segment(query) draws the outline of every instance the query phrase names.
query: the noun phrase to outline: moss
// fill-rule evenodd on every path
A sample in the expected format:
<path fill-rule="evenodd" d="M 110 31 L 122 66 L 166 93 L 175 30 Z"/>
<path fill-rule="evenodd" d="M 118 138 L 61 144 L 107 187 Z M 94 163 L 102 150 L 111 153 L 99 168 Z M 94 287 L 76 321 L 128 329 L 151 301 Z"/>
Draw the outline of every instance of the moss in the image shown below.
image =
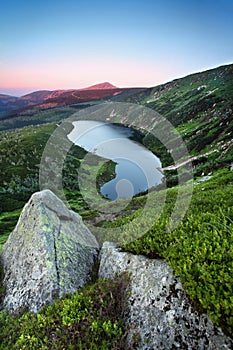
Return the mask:
<path fill-rule="evenodd" d="M 233 287 L 231 283 L 233 235 L 233 212 L 232 207 L 233 173 L 226 169 L 221 171 L 207 181 L 195 187 L 191 204 L 185 217 L 177 228 L 170 233 L 166 232 L 166 227 L 172 205 L 175 199 L 173 189 L 167 191 L 167 203 L 163 212 L 159 219 L 154 225 L 143 237 L 123 246 L 124 249 L 137 254 L 143 254 L 149 257 L 163 256 L 169 263 L 175 272 L 180 278 L 190 298 L 197 309 L 203 310 L 209 314 L 215 324 L 219 325 L 228 334 L 232 334 L 233 330 L 233 321 L 231 316 L 233 311 L 231 299 L 233 292 Z M 121 219 L 121 224 L 124 225 L 124 219 Z"/>
<path fill-rule="evenodd" d="M 100 280 L 93 285 L 86 287 L 82 290 L 77 292 L 58 301 L 51 306 L 47 307 L 37 314 L 27 313 L 20 315 L 10 315 L 4 311 L 0 312 L 0 324 L 1 328 L 0 341 L 0 349 L 8 350 L 9 349 L 78 349 L 125 349 L 124 338 L 125 340 L 125 327 L 122 319 L 123 315 L 127 283 L 127 278 L 123 275 L 113 280 Z"/>
<path fill-rule="evenodd" d="M 229 274 L 232 270 L 232 253 L 230 244 L 232 240 L 232 173 L 224 171 L 220 172 L 209 181 L 197 186 L 194 192 L 193 200 L 186 217 L 178 228 L 172 234 L 167 234 L 165 227 L 175 199 L 173 189 L 168 189 L 166 204 L 161 218 L 145 236 L 124 248 L 136 253 L 154 257 L 161 255 L 167 259 L 182 280 L 193 301 L 200 304 L 210 315 L 216 324 L 223 326 L 226 332 L 232 332 L 231 304 L 232 300 L 232 287 Z M 211 156 L 199 158 L 194 165 L 194 175 L 199 176 L 203 172 L 215 171 L 233 162 L 232 146 L 221 147 L 232 139 L 233 121 L 232 117 L 233 65 L 229 65 L 174 81 L 154 88 L 146 89 L 135 94 L 113 97 L 117 101 L 124 101 L 143 104 L 161 113 L 178 128 L 192 156 L 202 154 L 217 147 L 218 151 Z M 38 166 L 45 144 L 56 126 L 55 123 L 36 126 L 27 125 L 59 120 L 73 112 L 70 106 L 46 111 L 34 110 L 21 113 L 1 122 L 1 129 L 14 128 L 10 131 L 1 132 L 0 149 L 0 159 L 2 172 L 0 180 L 0 242 L 4 243 L 17 221 L 16 210 L 20 210 L 38 185 Z M 74 146 L 67 156 L 63 177 L 66 196 L 72 208 L 82 214 L 84 218 L 91 221 L 97 217 L 98 213 L 90 208 L 80 193 L 77 183 L 77 170 L 86 152 Z M 123 212 L 118 215 L 113 222 L 104 220 L 98 223 L 99 227 L 120 227 L 138 215 L 146 200 L 145 196 L 133 199 Z M 149 135 L 137 135 L 154 152 L 161 158 L 163 165 L 170 165 L 172 161 L 166 150 Z M 170 172 L 168 181 L 172 186 L 176 185 L 176 174 Z M 14 335 L 19 326 L 18 319 L 7 332 Z M 97 160 L 93 159 L 92 165 L 85 168 L 86 173 L 90 173 L 93 166 L 98 168 Z M 153 125 L 143 116 L 144 120 L 137 120 L 143 125 Z M 92 196 L 87 187 L 87 197 L 92 201 Z M 55 328 L 56 330 L 56 316 L 54 315 Z M 23 126 L 28 126 L 22 129 L 15 129 Z M 115 121 L 121 122 L 118 116 Z"/>
<path fill-rule="evenodd" d="M 0 306 L 1 306 L 3 299 L 5 295 L 5 287 L 3 286 L 4 274 L 4 269 L 0 260 Z"/>

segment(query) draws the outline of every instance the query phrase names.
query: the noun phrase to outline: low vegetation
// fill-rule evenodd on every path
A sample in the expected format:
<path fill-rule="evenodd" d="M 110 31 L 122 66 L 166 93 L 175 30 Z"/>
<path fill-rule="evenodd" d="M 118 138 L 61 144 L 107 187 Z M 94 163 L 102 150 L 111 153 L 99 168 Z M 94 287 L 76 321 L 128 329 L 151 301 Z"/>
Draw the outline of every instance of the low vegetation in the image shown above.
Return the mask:
<path fill-rule="evenodd" d="M 175 126 L 184 140 L 190 154 L 190 156 L 198 156 L 193 174 L 198 177 L 203 171 L 208 172 L 217 169 L 223 165 L 230 164 L 233 158 L 232 136 L 233 124 L 233 81 L 232 77 L 233 71 L 233 64 L 191 75 L 181 79 L 177 79 L 165 84 L 141 91 L 129 97 L 115 97 L 121 101 L 140 104 L 150 108 L 159 113 Z M 161 157 L 163 166 L 167 166 L 171 160 L 157 140 L 151 143 L 151 135 L 145 135 L 143 142 Z M 211 156 L 205 157 L 199 157 L 208 152 L 213 152 Z M 144 119 L 138 120 L 138 124 L 142 125 L 147 122 Z"/>
<path fill-rule="evenodd" d="M 199 311 L 207 312 L 216 325 L 221 326 L 226 334 L 233 335 L 233 288 L 232 284 L 233 264 L 233 210 L 232 205 L 233 183 L 233 171 L 229 170 L 233 160 L 232 134 L 233 88 L 232 73 L 233 65 L 229 65 L 174 81 L 170 83 L 136 93 L 117 96 L 111 100 L 137 103 L 147 106 L 162 114 L 175 125 L 187 145 L 193 165 L 195 182 L 202 174 L 212 174 L 209 180 L 195 184 L 191 203 L 184 218 L 176 229 L 171 232 L 167 230 L 170 215 L 174 207 L 178 189 L 185 199 L 187 188 L 185 184 L 181 187 L 177 187 L 177 173 L 175 169 L 166 171 L 168 190 L 152 191 L 150 204 L 141 222 L 133 227 L 135 238 L 129 243 L 128 236 L 132 235 L 132 230 L 127 232 L 127 224 L 140 217 L 147 202 L 147 196 L 143 194 L 137 196 L 120 211 L 110 217 L 99 214 L 91 205 L 93 197 L 88 181 L 96 182 L 98 188 L 106 181 L 112 178 L 115 170 L 114 163 L 109 166 L 94 154 L 85 164 L 81 162 L 87 152 L 74 145 L 68 152 L 63 170 L 63 181 L 64 191 L 71 208 L 80 213 L 85 221 L 96 234 L 100 242 L 111 238 L 111 229 L 117 227 L 123 249 L 136 254 L 142 254 L 152 258 L 160 257 L 165 258 L 181 281 L 193 304 Z M 124 283 L 117 280 L 115 284 L 105 281 L 99 281 L 72 296 L 68 296 L 46 308 L 37 315 L 26 312 L 19 315 L 11 316 L 5 312 L 0 312 L 0 324 L 2 328 L 0 339 L 0 349 L 120 349 L 123 343 L 125 331 L 119 308 L 123 306 Z M 55 123 L 72 114 L 80 106 L 75 105 L 46 110 L 29 110 L 1 121 L 0 155 L 0 249 L 17 222 L 21 210 L 33 192 L 39 190 L 38 179 L 40 159 L 47 141 L 56 127 Z M 152 133 L 136 133 L 135 137 L 159 156 L 164 167 L 172 164 L 171 156 L 159 142 L 153 139 Z M 81 164 L 84 172 L 83 185 L 85 196 L 80 192 L 78 181 L 78 170 Z M 166 200 L 161 215 L 155 219 L 154 214 L 161 206 L 161 199 L 165 194 Z M 118 204 L 108 201 L 106 205 L 109 213 Z M 137 233 L 144 232 L 149 222 L 150 229 L 143 235 Z M 0 288 L 0 295 L 5 291 Z M 109 231 L 108 237 L 104 232 Z"/>
<path fill-rule="evenodd" d="M 126 332 L 123 320 L 123 313 L 125 305 L 125 296 L 127 285 L 127 276 L 121 276 L 113 281 L 109 280 L 101 280 L 90 286 L 88 286 L 72 295 L 64 297 L 56 302 L 51 306 L 45 307 L 42 311 L 37 314 L 26 312 L 16 315 L 11 315 L 4 311 L 0 311 L 0 325 L 1 329 L 0 338 L 0 350 L 16 349 L 23 350 L 33 349 L 56 350 L 65 349 L 94 350 L 125 349 L 124 343 Z"/>
<path fill-rule="evenodd" d="M 79 107 L 73 107 L 65 106 L 63 107 L 59 107 L 55 109 L 51 108 L 45 108 L 47 109 L 40 108 L 36 108 L 28 109 L 24 111 L 18 112 L 14 111 L 2 113 L 0 113 L 0 121 L 1 119 L 0 127 L 0 131 L 15 130 L 16 128 L 18 129 L 32 125 L 37 126 L 43 124 L 55 122 L 59 122 L 75 113 Z"/>
<path fill-rule="evenodd" d="M 171 212 L 175 202 L 178 188 L 167 189 L 166 202 L 162 214 L 149 231 L 141 237 L 129 243 L 123 244 L 124 249 L 135 254 L 142 254 L 152 258 L 161 257 L 165 258 L 173 269 L 176 275 L 180 277 L 183 285 L 190 298 L 197 309 L 207 313 L 216 324 L 222 327 L 227 334 L 233 334 L 233 287 L 232 283 L 233 263 L 233 209 L 232 204 L 233 182 L 233 172 L 228 170 L 224 169 L 208 180 L 195 185 L 191 203 L 183 220 L 175 230 L 169 232 L 167 228 Z M 125 229 L 128 218 L 121 218 L 111 222 L 103 224 L 107 227 L 124 227 L 123 237 L 127 236 Z M 159 196 L 155 196 L 155 202 L 150 203 L 154 208 L 147 208 L 147 216 L 135 230 L 140 230 L 148 221 L 155 209 L 160 203 L 156 202 Z M 183 185 L 182 196 L 186 196 L 186 189 Z M 141 214 L 141 208 L 137 214 Z"/>
<path fill-rule="evenodd" d="M 164 207 L 158 219 L 154 217 L 155 213 L 160 210 L 162 197 L 164 196 L 164 191 L 152 192 L 149 206 L 147 200 L 147 195 L 135 197 L 128 205 L 121 204 L 124 209 L 113 218 L 104 220 L 102 214 L 102 219 L 93 224 L 93 218 L 98 219 L 98 213 L 93 210 L 83 210 L 83 217 L 91 224 L 90 228 L 100 242 L 107 240 L 116 240 L 121 242 L 123 249 L 136 254 L 142 254 L 152 258 L 165 258 L 173 269 L 176 275 L 179 276 L 186 291 L 197 310 L 208 313 L 212 320 L 224 330 L 230 336 L 233 332 L 233 287 L 232 283 L 233 263 L 233 209 L 232 204 L 233 182 L 233 172 L 226 168 L 218 171 L 206 181 L 195 183 L 191 203 L 183 219 L 175 230 L 168 232 L 170 216 L 176 201 L 178 188 L 184 200 L 187 193 L 187 186 L 168 188 L 165 193 L 166 198 Z M 108 202 L 107 209 L 114 213 L 114 207 L 120 204 Z M 69 201 L 73 209 L 78 209 L 74 199 Z M 117 237 L 112 232 L 113 228 L 118 228 Z M 142 235 L 149 223 L 150 228 L 146 234 Z M 147 203 L 146 213 L 142 215 L 143 207 Z M 105 212 L 104 205 L 100 211 Z M 139 221 L 133 221 L 139 217 Z M 134 224 L 128 226 L 129 222 Z"/>

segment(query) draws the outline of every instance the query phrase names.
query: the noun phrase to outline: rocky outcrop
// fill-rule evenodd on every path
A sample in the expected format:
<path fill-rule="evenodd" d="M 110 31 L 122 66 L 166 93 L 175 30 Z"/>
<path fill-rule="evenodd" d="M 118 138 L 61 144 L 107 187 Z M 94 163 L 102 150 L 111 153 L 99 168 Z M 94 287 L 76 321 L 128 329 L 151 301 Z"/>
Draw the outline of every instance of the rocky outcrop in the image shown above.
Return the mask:
<path fill-rule="evenodd" d="M 124 272 L 128 272 L 130 279 L 128 294 L 127 307 L 125 318 L 129 332 L 127 338 L 127 345 L 129 349 L 152 350 L 186 349 L 191 350 L 209 350 L 232 349 L 233 344 L 232 340 L 224 335 L 220 328 L 215 327 L 210 319 L 204 314 L 199 314 L 194 310 L 182 288 L 182 286 L 178 279 L 174 276 L 172 271 L 168 264 L 163 260 L 151 260 L 142 256 L 138 256 L 125 252 L 121 252 L 113 243 L 105 242 L 101 251 L 100 260 L 99 277 L 106 278 L 114 278 L 115 275 Z"/>
<path fill-rule="evenodd" d="M 45 190 L 34 194 L 24 208 L 18 222 L 17 226 L 11 234 L 3 249 L 1 256 L 1 263 L 3 266 L 5 275 L 3 283 L 6 289 L 6 293 L 3 303 L 3 307 L 10 311 L 15 311 L 21 307 L 25 307 L 32 311 L 36 312 L 46 304 L 50 304 L 55 300 L 65 294 L 72 293 L 83 286 L 88 280 L 98 254 L 98 244 L 95 238 L 83 223 L 80 216 L 67 208 L 60 199 L 58 199 L 50 190 Z"/>

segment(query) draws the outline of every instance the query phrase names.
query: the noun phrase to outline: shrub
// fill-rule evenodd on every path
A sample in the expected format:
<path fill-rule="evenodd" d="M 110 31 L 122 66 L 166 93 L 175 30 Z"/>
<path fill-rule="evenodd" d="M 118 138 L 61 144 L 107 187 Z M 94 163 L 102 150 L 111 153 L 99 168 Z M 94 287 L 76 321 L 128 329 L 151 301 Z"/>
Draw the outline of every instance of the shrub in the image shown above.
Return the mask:
<path fill-rule="evenodd" d="M 167 195 L 166 204 L 162 214 L 151 229 L 142 237 L 128 244 L 123 245 L 124 249 L 137 254 L 144 254 L 151 258 L 161 256 L 165 258 L 173 269 L 176 275 L 179 276 L 186 291 L 197 309 L 208 313 L 214 323 L 222 327 L 227 334 L 232 334 L 233 330 L 233 287 L 232 283 L 233 259 L 233 209 L 232 207 L 233 173 L 224 169 L 207 181 L 195 186 L 191 204 L 184 219 L 174 231 L 168 233 L 166 228 L 169 220 L 169 214 L 173 206 L 175 199 L 175 189 L 167 189 Z M 121 219 L 122 226 L 127 219 Z M 185 196 L 185 185 L 183 190 Z"/>
<path fill-rule="evenodd" d="M 0 324 L 1 328 L 0 343 L 0 349 L 4 350 L 13 349 L 74 349 L 92 349 L 94 350 L 125 349 L 124 343 L 125 331 L 123 320 L 123 313 L 125 305 L 125 299 L 127 284 L 127 277 L 122 275 L 116 278 L 114 281 L 101 279 L 94 284 L 83 289 L 72 295 L 67 296 L 57 301 L 52 305 L 45 308 L 37 314 L 27 312 L 20 315 L 11 315 L 4 311 L 0 312 Z"/>

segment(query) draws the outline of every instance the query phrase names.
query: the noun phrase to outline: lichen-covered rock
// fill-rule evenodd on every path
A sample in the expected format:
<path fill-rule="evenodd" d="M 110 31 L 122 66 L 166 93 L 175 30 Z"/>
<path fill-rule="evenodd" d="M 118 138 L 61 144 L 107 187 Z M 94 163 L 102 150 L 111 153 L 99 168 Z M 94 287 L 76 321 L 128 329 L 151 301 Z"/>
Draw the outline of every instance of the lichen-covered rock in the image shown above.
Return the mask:
<path fill-rule="evenodd" d="M 3 283 L 6 289 L 6 293 L 3 303 L 3 307 L 10 311 L 14 311 L 21 307 L 25 307 L 32 311 L 36 312 L 46 304 L 50 304 L 55 300 L 65 294 L 72 293 L 83 286 L 88 281 L 92 269 L 98 254 L 98 244 L 95 238 L 83 223 L 80 216 L 67 208 L 60 199 L 58 199 L 49 189 L 44 191 L 35 193 L 24 207 L 16 227 L 9 237 L 3 249 L 1 256 L 1 263 L 3 266 L 5 275 Z"/>
<path fill-rule="evenodd" d="M 158 259 L 152 260 L 145 257 L 123 252 L 112 243 L 105 242 L 101 251 L 100 258 L 99 277 L 106 278 L 114 278 L 115 275 L 124 272 L 129 272 L 130 278 L 127 305 L 125 316 L 126 323 L 128 327 L 127 345 L 129 349 L 152 350 L 186 349 L 191 350 L 209 350 L 232 349 L 233 344 L 232 340 L 224 335 L 220 328 L 215 327 L 210 319 L 204 314 L 198 314 L 191 305 L 179 281 L 174 275 L 168 264 L 163 260 Z"/>

